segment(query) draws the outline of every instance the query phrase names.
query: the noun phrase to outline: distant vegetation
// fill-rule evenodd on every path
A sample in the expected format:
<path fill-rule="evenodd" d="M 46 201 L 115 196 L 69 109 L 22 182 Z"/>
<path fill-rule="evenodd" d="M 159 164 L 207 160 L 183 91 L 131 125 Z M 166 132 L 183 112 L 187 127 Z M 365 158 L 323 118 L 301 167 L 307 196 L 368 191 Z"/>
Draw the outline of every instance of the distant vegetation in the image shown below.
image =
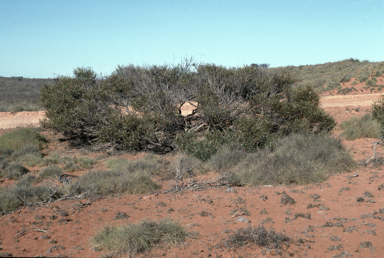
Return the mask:
<path fill-rule="evenodd" d="M 5 77 L 0 77 L 0 112 L 9 111 L 14 111 L 18 112 L 23 111 L 31 111 L 42 110 L 43 108 L 40 101 L 40 92 L 43 84 L 53 84 L 54 79 L 31 79 L 20 77 L 13 77 L 9 78 Z"/>
<path fill-rule="evenodd" d="M 286 72 L 290 72 L 297 81 L 294 85 L 305 85 L 309 84 L 313 86 L 315 90 L 321 92 L 341 88 L 341 83 L 350 81 L 352 77 L 357 78 L 360 82 L 364 82 L 368 81 L 370 76 L 380 76 L 384 71 L 384 62 L 377 62 L 361 61 L 357 59 L 350 58 L 342 61 L 315 65 L 287 66 L 288 67 L 271 68 L 268 70 Z"/>

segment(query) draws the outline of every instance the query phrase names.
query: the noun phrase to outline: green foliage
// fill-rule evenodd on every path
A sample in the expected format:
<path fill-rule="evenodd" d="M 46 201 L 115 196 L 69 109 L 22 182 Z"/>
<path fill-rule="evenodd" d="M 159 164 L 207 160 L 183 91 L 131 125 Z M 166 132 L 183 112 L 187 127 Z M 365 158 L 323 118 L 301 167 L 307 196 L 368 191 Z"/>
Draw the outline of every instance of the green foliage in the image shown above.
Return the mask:
<path fill-rule="evenodd" d="M 0 151 L 11 150 L 12 152 L 17 151 L 21 149 L 26 148 L 24 151 L 30 148 L 34 148 L 31 145 L 40 150 L 47 144 L 47 139 L 39 133 L 36 129 L 32 128 L 20 128 L 9 132 L 1 136 L 0 137 Z"/>
<path fill-rule="evenodd" d="M 54 85 L 45 85 L 42 91 L 42 102 L 47 111 L 47 119 L 42 125 L 62 133 L 81 144 L 106 144 L 114 148 L 133 151 L 150 150 L 160 153 L 166 153 L 178 148 L 186 153 L 203 161 L 207 161 L 213 155 L 226 143 L 236 144 L 247 151 L 255 151 L 266 146 L 272 146 L 276 140 L 293 132 L 312 131 L 331 131 L 335 122 L 320 109 L 317 93 L 309 86 L 292 88 L 295 81 L 289 73 L 285 72 L 270 73 L 267 69 L 254 66 L 247 66 L 240 68 L 227 68 L 210 64 L 195 65 L 189 60 L 177 66 L 125 67 L 119 66 L 112 75 L 98 81 L 90 68 L 79 68 L 74 71 L 74 77 L 59 77 Z M 184 102 L 197 102 L 196 115 L 185 117 L 181 116 L 181 107 Z"/>
<path fill-rule="evenodd" d="M 344 131 L 339 136 L 348 140 L 354 140 L 360 138 L 379 138 L 381 133 L 380 132 L 381 130 L 380 125 L 377 121 L 373 119 L 371 114 L 367 114 L 362 117 L 358 118 L 354 117 L 340 124 L 339 127 Z"/>
<path fill-rule="evenodd" d="M 359 81 L 360 83 L 365 82 L 369 80 L 369 77 L 367 76 L 361 76 L 363 77 L 359 77 Z"/>
<path fill-rule="evenodd" d="M 222 145 L 226 143 L 229 140 L 219 131 L 214 131 L 212 132 L 207 132 L 203 134 L 199 137 L 196 137 L 196 135 L 190 133 L 186 133 L 177 138 L 176 142 L 181 150 L 185 152 L 186 154 L 199 159 L 203 161 L 207 161 L 220 149 Z"/>
<path fill-rule="evenodd" d="M 382 72 L 378 71 L 375 73 L 376 78 L 377 77 L 378 77 L 382 76 Z"/>
<path fill-rule="evenodd" d="M 80 169 L 88 169 L 92 168 L 95 162 L 96 161 L 92 158 L 88 157 L 78 157 L 80 158 L 76 158 L 76 161 L 79 165 Z"/>
<path fill-rule="evenodd" d="M 373 80 L 368 80 L 368 82 L 367 80 L 365 84 L 368 86 L 372 86 L 376 85 L 376 82 Z"/>
<path fill-rule="evenodd" d="M 205 174 L 207 171 L 202 161 L 196 158 L 191 157 L 186 155 L 180 155 L 176 157 L 176 158 L 171 164 L 167 174 L 166 174 L 164 178 L 166 179 L 170 179 L 183 180 L 183 179 L 203 174 Z"/>
<path fill-rule="evenodd" d="M 380 99 L 374 102 L 372 108 L 372 117 L 378 121 L 378 122 L 381 126 L 381 135 L 383 135 L 384 123 L 384 97 L 381 98 L 383 99 Z"/>
<path fill-rule="evenodd" d="M 279 141 L 273 149 L 268 148 L 261 150 L 254 154 L 250 154 L 232 170 L 239 175 L 243 183 L 251 186 L 264 185 L 291 184 L 307 184 L 321 182 L 327 179 L 328 176 L 338 173 L 348 171 L 356 167 L 356 165 L 349 153 L 345 150 L 340 141 L 323 134 L 316 135 L 312 134 L 305 135 L 299 134 L 293 134 Z"/>
<path fill-rule="evenodd" d="M 358 83 L 356 80 L 352 82 L 351 85 L 357 85 Z"/>
<path fill-rule="evenodd" d="M 123 255 L 133 256 L 142 252 L 149 251 L 154 247 L 161 244 L 170 244 L 174 245 L 183 243 L 188 235 L 187 231 L 178 223 L 168 219 L 166 219 L 156 222 L 157 221 L 144 220 L 137 224 L 132 224 L 121 226 L 113 226 L 107 225 L 94 236 L 91 240 L 95 246 L 97 248 L 101 250 L 113 251 L 114 256 Z"/>

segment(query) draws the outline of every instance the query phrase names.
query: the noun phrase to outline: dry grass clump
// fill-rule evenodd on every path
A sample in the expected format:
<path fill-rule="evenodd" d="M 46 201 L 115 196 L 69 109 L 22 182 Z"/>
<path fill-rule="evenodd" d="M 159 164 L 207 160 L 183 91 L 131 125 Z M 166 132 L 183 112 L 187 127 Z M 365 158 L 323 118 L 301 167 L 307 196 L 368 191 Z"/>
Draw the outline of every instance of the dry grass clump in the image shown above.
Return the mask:
<path fill-rule="evenodd" d="M 32 205 L 37 202 L 45 201 L 46 199 L 50 197 L 54 199 L 61 197 L 58 190 L 54 196 L 53 195 L 48 185 L 40 186 L 33 186 L 38 181 L 34 176 L 26 175 L 19 180 L 13 187 L 9 188 L 0 188 L 0 213 L 6 213 L 14 210 L 26 205 Z"/>
<path fill-rule="evenodd" d="M 196 158 L 190 156 L 184 155 L 180 155 L 172 162 L 168 171 L 164 177 L 164 179 L 177 179 L 181 180 L 198 175 L 205 174 L 207 171 L 203 162 L 200 160 Z"/>
<path fill-rule="evenodd" d="M 381 133 L 381 128 L 380 123 L 373 119 L 371 114 L 367 114 L 362 117 L 358 118 L 354 117 L 340 124 L 339 127 L 340 129 L 345 130 L 339 136 L 348 140 L 354 140 L 358 138 L 376 138 L 380 137 Z"/>
<path fill-rule="evenodd" d="M 247 153 L 244 152 L 239 150 L 233 149 L 232 151 L 231 149 L 227 147 L 219 151 L 209 160 L 208 165 L 211 168 L 215 171 L 224 172 L 230 170 L 247 157 Z"/>
<path fill-rule="evenodd" d="M 178 223 L 168 219 L 165 219 L 158 222 L 144 220 L 137 224 L 132 224 L 121 226 L 106 226 L 91 239 L 92 242 L 98 250 L 112 251 L 113 255 L 124 255 L 133 256 L 140 253 L 151 250 L 154 246 L 164 244 L 171 244 L 175 245 L 184 242 L 189 233 Z"/>
<path fill-rule="evenodd" d="M 7 150 L 11 150 L 12 152 L 17 151 L 27 146 L 31 146 L 32 145 L 39 149 L 39 150 L 43 148 L 47 142 L 46 138 L 40 134 L 39 134 L 37 130 L 33 128 L 20 128 L 9 132 L 1 136 L 0 137 L 0 150 L 4 151 Z"/>
<path fill-rule="evenodd" d="M 63 172 L 63 170 L 59 167 L 56 165 L 51 165 L 49 166 L 44 168 L 40 170 L 39 174 L 39 178 L 52 179 L 56 178 L 56 176 L 61 175 Z"/>
<path fill-rule="evenodd" d="M 255 245 L 261 247 L 265 247 L 278 249 L 282 249 L 285 242 L 286 246 L 292 241 L 290 238 L 280 233 L 276 233 L 272 228 L 268 232 L 262 225 L 257 228 L 249 227 L 244 228 L 240 228 L 235 234 L 229 236 L 227 240 L 224 243 L 228 249 L 236 249 L 246 245 Z"/>
<path fill-rule="evenodd" d="M 23 166 L 18 162 L 14 162 L 7 166 L 6 167 L 2 173 L 0 170 L 0 177 L 5 177 L 5 178 L 13 180 L 17 180 L 21 178 L 21 177 L 29 172 L 29 170 Z"/>
<path fill-rule="evenodd" d="M 349 153 L 344 148 L 339 140 L 332 138 L 325 134 L 320 134 L 316 135 L 312 134 L 303 135 L 299 134 L 293 134 L 279 141 L 273 150 L 268 148 L 259 151 L 253 154 L 249 154 L 245 159 L 234 168 L 234 172 L 238 174 L 243 182 L 251 186 L 262 185 L 291 184 L 307 184 L 319 182 L 326 180 L 328 176 L 338 173 L 345 172 L 350 172 L 353 168 L 357 166 Z"/>
<path fill-rule="evenodd" d="M 120 169 L 122 170 L 100 171 L 93 171 L 83 175 L 76 181 L 75 181 L 69 186 L 68 191 L 70 195 L 78 195 L 86 193 L 88 197 L 108 196 L 121 193 L 134 194 L 150 193 L 160 188 L 156 183 L 152 181 L 149 175 L 141 172 L 141 171 L 132 172 L 126 169 Z"/>
<path fill-rule="evenodd" d="M 131 173 L 136 173 L 136 172 L 148 175 L 165 175 L 169 167 L 170 162 L 164 159 L 160 158 L 156 155 L 152 154 L 147 154 L 144 158 L 136 160 L 129 160 L 121 158 L 115 158 L 107 160 L 105 164 L 106 167 L 112 170 L 125 170 Z"/>

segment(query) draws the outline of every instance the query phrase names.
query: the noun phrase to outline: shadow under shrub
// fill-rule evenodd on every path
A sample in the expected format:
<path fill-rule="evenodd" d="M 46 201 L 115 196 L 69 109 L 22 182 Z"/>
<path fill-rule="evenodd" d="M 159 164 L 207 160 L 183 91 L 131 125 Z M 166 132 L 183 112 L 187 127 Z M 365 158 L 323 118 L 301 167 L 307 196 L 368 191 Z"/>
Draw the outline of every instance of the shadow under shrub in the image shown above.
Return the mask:
<path fill-rule="evenodd" d="M 354 140 L 358 138 L 379 138 L 381 134 L 381 129 L 380 125 L 377 121 L 373 119 L 371 114 L 367 114 L 362 117 L 358 118 L 354 117 L 340 124 L 339 127 L 344 131 L 339 136 L 347 140 Z"/>
<path fill-rule="evenodd" d="M 124 255 L 133 256 L 142 252 L 149 251 L 155 246 L 163 244 L 170 244 L 175 245 L 184 242 L 188 235 L 187 231 L 178 223 L 168 219 L 164 219 L 158 222 L 145 220 L 137 224 L 131 224 L 124 226 L 106 226 L 95 235 L 91 240 L 95 247 L 100 250 L 111 251 L 116 255 Z"/>
<path fill-rule="evenodd" d="M 357 166 L 356 162 L 352 158 L 342 145 L 341 141 L 330 137 L 326 134 L 293 134 L 278 141 L 274 149 L 268 148 L 261 150 L 256 153 L 250 154 L 240 163 L 233 169 L 240 177 L 243 183 L 251 186 L 264 185 L 291 184 L 307 184 L 321 182 L 325 180 L 331 175 L 344 172 L 349 172 Z"/>

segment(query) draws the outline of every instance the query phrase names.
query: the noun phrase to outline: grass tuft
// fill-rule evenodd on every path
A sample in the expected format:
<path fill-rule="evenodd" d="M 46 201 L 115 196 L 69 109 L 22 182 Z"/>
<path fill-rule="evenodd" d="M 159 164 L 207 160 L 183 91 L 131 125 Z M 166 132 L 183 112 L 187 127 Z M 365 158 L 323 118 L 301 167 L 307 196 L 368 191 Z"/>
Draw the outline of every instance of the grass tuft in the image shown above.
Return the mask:
<path fill-rule="evenodd" d="M 223 172 L 230 170 L 247 157 L 247 153 L 237 150 L 232 150 L 228 148 L 223 148 L 225 149 L 220 150 L 214 155 L 212 157 L 209 161 L 208 164 L 209 167 L 216 171 Z"/>
<path fill-rule="evenodd" d="M 306 135 L 295 134 L 280 140 L 274 149 L 264 149 L 254 154 L 250 154 L 240 163 L 234 168 L 234 172 L 238 174 L 242 182 L 251 186 L 264 185 L 293 184 L 307 184 L 321 182 L 327 179 L 328 176 L 343 172 L 349 172 L 357 166 L 356 163 L 342 145 L 340 140 L 332 138 L 325 134 L 320 134 L 316 135 L 312 134 Z"/>
<path fill-rule="evenodd" d="M 46 145 L 47 141 L 45 137 L 38 133 L 37 129 L 31 128 L 19 128 L 0 136 L 0 150 L 4 151 L 6 150 L 10 150 L 13 152 L 26 147 L 32 145 L 39 149 L 41 149 Z"/>
<path fill-rule="evenodd" d="M 56 165 L 51 165 L 49 166 L 44 168 L 40 170 L 39 174 L 39 178 L 53 179 L 57 177 L 55 176 L 61 175 L 63 172 L 63 170 L 59 167 Z"/>
<path fill-rule="evenodd" d="M 379 138 L 381 133 L 381 129 L 380 125 L 377 121 L 373 119 L 371 114 L 367 114 L 362 117 L 358 118 L 354 117 L 340 124 L 339 127 L 340 129 L 345 130 L 339 136 L 347 140 L 354 140 L 360 138 Z"/>
<path fill-rule="evenodd" d="M 137 224 L 133 224 L 122 226 L 106 226 L 91 239 L 96 248 L 100 250 L 112 251 L 117 255 L 126 255 L 131 256 L 150 250 L 157 245 L 164 244 L 170 244 L 175 245 L 184 242 L 188 234 L 184 228 L 178 223 L 168 219 L 165 219 L 158 222 L 145 220 Z"/>

